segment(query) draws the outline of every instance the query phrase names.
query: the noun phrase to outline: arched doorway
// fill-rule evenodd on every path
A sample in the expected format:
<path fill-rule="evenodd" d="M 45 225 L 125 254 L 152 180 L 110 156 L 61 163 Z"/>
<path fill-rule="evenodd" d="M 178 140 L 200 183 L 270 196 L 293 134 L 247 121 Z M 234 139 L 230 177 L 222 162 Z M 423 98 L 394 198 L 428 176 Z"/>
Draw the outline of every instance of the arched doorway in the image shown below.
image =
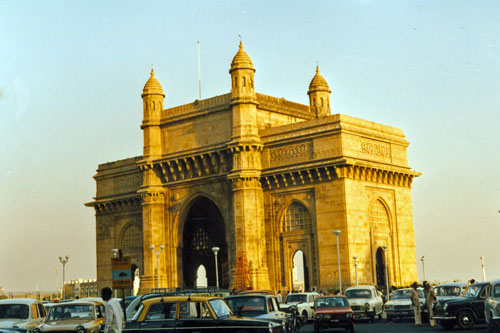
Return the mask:
<path fill-rule="evenodd" d="M 208 285 L 205 266 L 201 265 L 200 265 L 197 271 L 196 286 L 197 287 L 207 287 Z"/>
<path fill-rule="evenodd" d="M 292 279 L 293 289 L 295 290 L 299 290 L 303 292 L 309 290 L 309 277 L 305 253 L 301 250 L 297 250 L 293 257 Z"/>
<path fill-rule="evenodd" d="M 204 197 L 198 197 L 193 203 L 187 214 L 183 231 L 183 246 L 182 253 L 184 286 L 195 286 L 199 267 L 203 265 L 206 270 L 207 286 L 216 286 L 215 257 L 211 247 L 219 247 L 220 249 L 217 255 L 219 282 L 220 288 L 227 288 L 229 284 L 227 245 L 225 237 L 226 233 L 223 218 L 217 206 L 210 200 Z"/>
<path fill-rule="evenodd" d="M 384 289 L 386 285 L 385 272 L 385 265 L 384 254 L 383 250 L 380 246 L 377 250 L 376 255 L 376 278 L 377 286 L 382 290 Z"/>

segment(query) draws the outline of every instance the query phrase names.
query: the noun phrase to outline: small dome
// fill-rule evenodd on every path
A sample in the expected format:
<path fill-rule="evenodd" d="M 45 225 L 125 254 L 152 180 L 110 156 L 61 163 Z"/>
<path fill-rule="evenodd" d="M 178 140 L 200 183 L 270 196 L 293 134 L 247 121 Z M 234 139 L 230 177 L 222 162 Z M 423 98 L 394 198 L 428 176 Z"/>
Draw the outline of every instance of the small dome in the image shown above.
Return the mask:
<path fill-rule="evenodd" d="M 250 69 L 255 71 L 255 69 L 252 62 L 250 58 L 243 48 L 243 44 L 240 40 L 239 49 L 238 51 L 235 55 L 232 61 L 231 66 L 230 72 L 231 72 L 236 69 Z"/>
<path fill-rule="evenodd" d="M 144 87 L 142 96 L 154 94 L 158 94 L 163 96 L 164 97 L 165 95 L 163 89 L 161 85 L 154 75 L 154 71 L 152 68 L 150 78 L 149 78 Z"/>
<path fill-rule="evenodd" d="M 328 84 L 324 78 L 320 73 L 319 68 L 319 66 L 317 66 L 316 71 L 316 73 L 311 82 L 309 86 L 309 93 L 316 91 L 326 91 L 330 93 L 331 92 Z"/>

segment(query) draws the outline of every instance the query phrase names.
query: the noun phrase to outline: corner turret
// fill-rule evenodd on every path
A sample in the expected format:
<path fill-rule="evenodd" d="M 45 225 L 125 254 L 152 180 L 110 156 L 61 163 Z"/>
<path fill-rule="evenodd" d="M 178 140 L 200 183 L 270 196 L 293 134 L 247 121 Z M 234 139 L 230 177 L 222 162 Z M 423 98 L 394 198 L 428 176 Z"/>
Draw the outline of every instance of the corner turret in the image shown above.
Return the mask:
<path fill-rule="evenodd" d="M 143 156 L 145 160 L 151 157 L 157 157 L 161 155 L 161 140 L 160 123 L 165 94 L 161 85 L 154 75 L 154 71 L 152 68 L 150 77 L 145 85 L 141 96 L 143 100 L 143 121 L 141 127 L 143 129 L 144 139 Z"/>
<path fill-rule="evenodd" d="M 324 78 L 320 73 L 319 66 L 317 66 L 315 75 L 311 81 L 308 92 L 310 103 L 310 110 L 315 114 L 317 118 L 328 116 L 331 114 L 330 103 L 330 95 L 331 91 L 328 84 Z"/>
<path fill-rule="evenodd" d="M 249 100 L 256 100 L 254 84 L 254 73 L 256 71 L 250 58 L 243 48 L 242 42 L 240 40 L 239 49 L 232 61 L 229 73 L 231 74 L 232 84 L 232 100 L 241 100 L 246 103 Z"/>

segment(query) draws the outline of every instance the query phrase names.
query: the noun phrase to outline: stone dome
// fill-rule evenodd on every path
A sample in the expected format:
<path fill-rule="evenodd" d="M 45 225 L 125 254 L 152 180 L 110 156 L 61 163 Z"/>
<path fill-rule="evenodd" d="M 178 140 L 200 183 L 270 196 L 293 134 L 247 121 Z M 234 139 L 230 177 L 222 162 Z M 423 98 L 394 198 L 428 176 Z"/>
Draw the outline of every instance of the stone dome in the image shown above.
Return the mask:
<path fill-rule="evenodd" d="M 316 91 L 324 91 L 331 92 L 328 84 L 324 78 L 320 73 L 319 68 L 319 66 L 317 66 L 315 75 L 311 81 L 309 87 L 309 93 Z"/>
<path fill-rule="evenodd" d="M 255 69 L 252 62 L 250 58 L 243 48 L 243 44 L 240 40 L 239 48 L 238 52 L 235 55 L 232 61 L 231 65 L 230 74 L 233 70 L 240 69 L 250 69 L 254 71 L 255 71 Z"/>
<path fill-rule="evenodd" d="M 150 78 L 149 78 L 144 87 L 142 96 L 154 94 L 158 94 L 163 96 L 164 97 L 165 95 L 163 89 L 161 85 L 154 75 L 154 71 L 152 68 Z"/>

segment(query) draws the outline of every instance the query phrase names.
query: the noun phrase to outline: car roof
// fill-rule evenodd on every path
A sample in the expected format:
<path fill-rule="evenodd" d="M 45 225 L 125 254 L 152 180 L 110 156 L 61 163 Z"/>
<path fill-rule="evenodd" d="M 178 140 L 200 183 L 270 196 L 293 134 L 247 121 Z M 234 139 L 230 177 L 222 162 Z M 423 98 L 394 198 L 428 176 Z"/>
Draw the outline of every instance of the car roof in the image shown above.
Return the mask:
<path fill-rule="evenodd" d="M 217 296 L 208 296 L 190 295 L 192 296 L 186 295 L 177 295 L 173 296 L 159 296 L 153 297 L 146 299 L 141 300 L 144 304 L 148 304 L 153 303 L 160 301 L 168 302 L 187 301 L 197 301 L 202 302 L 211 300 L 215 299 L 219 299 L 222 300 L 222 298 Z"/>
<path fill-rule="evenodd" d="M 51 306 L 58 307 L 56 306 L 77 305 L 97 305 L 102 304 L 102 302 L 85 300 L 75 300 L 70 302 L 56 303 Z"/>
<path fill-rule="evenodd" d="M 467 285 L 467 283 L 463 282 L 450 282 L 452 283 L 447 283 L 441 284 L 435 287 L 462 287 Z"/>
<path fill-rule="evenodd" d="M 346 289 L 345 291 L 350 290 L 367 289 L 373 289 L 376 287 L 369 285 L 360 285 L 358 286 L 353 286 Z"/>
<path fill-rule="evenodd" d="M 320 296 L 317 300 L 323 299 L 326 298 L 330 298 L 334 297 L 339 298 L 346 298 L 346 296 L 342 295 L 326 295 L 324 296 Z"/>
<path fill-rule="evenodd" d="M 292 295 L 320 295 L 316 292 L 302 292 L 300 293 L 291 293 L 287 294 L 287 296 Z"/>
<path fill-rule="evenodd" d="M 36 299 L 26 298 L 11 298 L 13 299 L 8 299 L 0 300 L 0 304 L 21 304 L 30 305 L 36 303 L 41 303 L 40 301 Z"/>
<path fill-rule="evenodd" d="M 224 298 L 224 299 L 241 298 L 253 298 L 257 297 L 264 298 L 272 298 L 276 297 L 274 295 L 262 294 L 239 294 L 237 295 L 233 295 L 225 297 Z"/>

